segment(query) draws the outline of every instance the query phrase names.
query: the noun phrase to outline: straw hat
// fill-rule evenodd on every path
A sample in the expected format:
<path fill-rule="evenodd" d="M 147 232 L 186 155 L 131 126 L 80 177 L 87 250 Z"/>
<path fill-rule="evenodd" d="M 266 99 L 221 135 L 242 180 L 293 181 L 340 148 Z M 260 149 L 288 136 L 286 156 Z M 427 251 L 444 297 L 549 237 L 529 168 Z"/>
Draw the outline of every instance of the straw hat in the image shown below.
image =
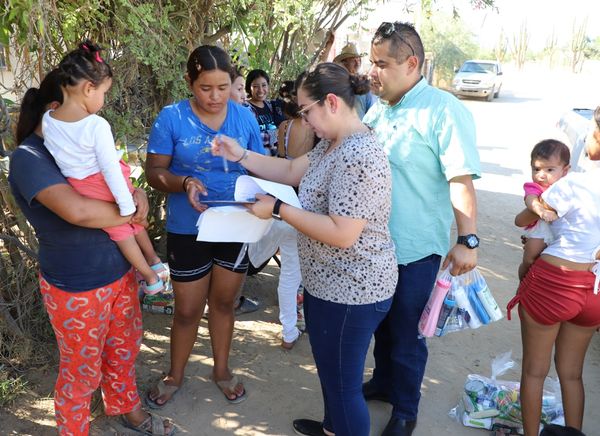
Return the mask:
<path fill-rule="evenodd" d="M 365 55 L 365 53 L 360 54 L 357 49 L 355 44 L 353 43 L 348 43 L 347 45 L 343 47 L 339 55 L 336 56 L 333 60 L 334 63 L 338 63 L 347 58 L 361 57 Z"/>

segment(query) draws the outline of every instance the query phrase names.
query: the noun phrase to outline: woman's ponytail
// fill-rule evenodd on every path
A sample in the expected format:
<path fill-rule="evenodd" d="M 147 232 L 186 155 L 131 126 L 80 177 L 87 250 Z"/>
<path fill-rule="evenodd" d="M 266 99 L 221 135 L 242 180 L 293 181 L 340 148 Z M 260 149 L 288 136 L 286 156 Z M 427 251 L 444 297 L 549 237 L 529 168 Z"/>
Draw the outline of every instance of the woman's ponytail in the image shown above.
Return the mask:
<path fill-rule="evenodd" d="M 17 144 L 21 144 L 28 136 L 32 134 L 41 121 L 43 114 L 47 108 L 47 106 L 53 102 L 57 102 L 62 105 L 63 97 L 60 82 L 60 73 L 55 69 L 47 74 L 40 84 L 39 88 L 34 87 L 27 90 L 22 101 L 16 131 L 16 138 Z"/>

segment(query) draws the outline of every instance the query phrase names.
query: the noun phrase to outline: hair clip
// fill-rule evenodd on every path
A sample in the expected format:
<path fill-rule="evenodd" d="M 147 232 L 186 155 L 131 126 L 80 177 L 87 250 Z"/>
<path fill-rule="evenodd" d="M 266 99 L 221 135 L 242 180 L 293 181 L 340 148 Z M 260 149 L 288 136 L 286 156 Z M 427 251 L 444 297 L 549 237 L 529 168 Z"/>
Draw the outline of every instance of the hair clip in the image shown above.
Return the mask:
<path fill-rule="evenodd" d="M 85 51 L 90 51 L 90 49 L 88 45 L 86 44 L 88 43 L 84 43 L 83 42 L 82 47 Z"/>
<path fill-rule="evenodd" d="M 103 63 L 104 62 L 99 53 L 100 52 L 95 52 L 95 60 L 100 63 Z"/>
<path fill-rule="evenodd" d="M 196 68 L 198 72 L 201 72 L 202 68 L 203 67 L 199 64 L 196 64 Z"/>

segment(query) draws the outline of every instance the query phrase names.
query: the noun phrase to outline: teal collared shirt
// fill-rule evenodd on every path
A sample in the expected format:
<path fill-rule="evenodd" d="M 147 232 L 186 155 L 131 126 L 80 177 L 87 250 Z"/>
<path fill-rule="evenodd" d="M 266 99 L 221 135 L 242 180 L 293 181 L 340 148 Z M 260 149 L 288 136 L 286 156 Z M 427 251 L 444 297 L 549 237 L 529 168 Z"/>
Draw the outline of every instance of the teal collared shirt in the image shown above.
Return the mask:
<path fill-rule="evenodd" d="M 445 256 L 450 248 L 450 228 L 454 218 L 449 191 L 449 180 L 457 176 L 470 175 L 475 179 L 480 177 L 480 163 L 476 145 L 476 131 L 472 114 L 459 100 L 450 94 L 430 86 L 423 77 L 397 104 L 391 106 L 380 100 L 366 114 L 363 121 L 374 129 L 389 159 L 392 172 L 392 207 L 389 226 L 395 245 L 398 264 L 407 264 L 433 254 Z"/>

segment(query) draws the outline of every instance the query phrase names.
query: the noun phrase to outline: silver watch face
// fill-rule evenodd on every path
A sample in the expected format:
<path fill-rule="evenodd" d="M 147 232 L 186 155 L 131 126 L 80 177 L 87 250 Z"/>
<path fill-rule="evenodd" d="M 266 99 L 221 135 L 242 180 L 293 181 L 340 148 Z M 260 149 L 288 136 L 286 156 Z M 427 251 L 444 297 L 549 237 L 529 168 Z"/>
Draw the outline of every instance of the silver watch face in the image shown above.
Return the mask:
<path fill-rule="evenodd" d="M 476 236 L 472 235 L 470 235 L 469 237 L 468 235 L 467 242 L 468 246 L 473 248 L 478 246 L 479 242 Z"/>

